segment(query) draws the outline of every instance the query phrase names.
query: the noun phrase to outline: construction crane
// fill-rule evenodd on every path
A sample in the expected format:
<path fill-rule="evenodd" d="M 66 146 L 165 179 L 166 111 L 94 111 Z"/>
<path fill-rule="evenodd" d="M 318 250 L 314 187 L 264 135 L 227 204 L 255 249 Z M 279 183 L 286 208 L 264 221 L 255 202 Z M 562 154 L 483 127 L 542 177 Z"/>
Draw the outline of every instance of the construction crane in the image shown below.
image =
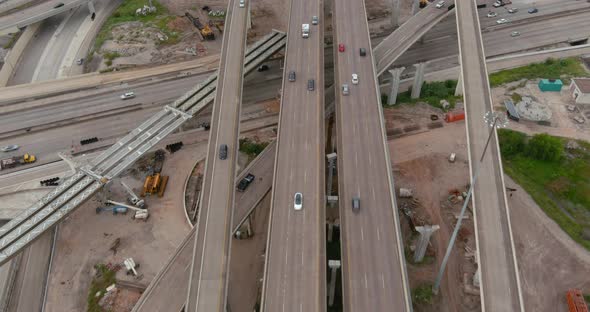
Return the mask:
<path fill-rule="evenodd" d="M 209 25 L 203 25 L 200 21 L 198 17 L 196 18 L 192 16 L 189 12 L 185 12 L 185 15 L 200 32 L 204 40 L 214 40 L 215 36 Z"/>
<path fill-rule="evenodd" d="M 118 206 L 124 207 L 135 211 L 135 215 L 134 216 L 135 219 L 146 219 L 150 216 L 147 209 L 143 209 L 133 206 L 118 202 L 116 202 L 111 200 L 107 200 L 107 204 L 108 203 Z"/>
<path fill-rule="evenodd" d="M 145 204 L 145 201 L 135 194 L 131 188 L 122 181 L 120 183 L 127 192 L 129 195 L 129 201 L 134 205 L 141 208 L 144 208 Z"/>

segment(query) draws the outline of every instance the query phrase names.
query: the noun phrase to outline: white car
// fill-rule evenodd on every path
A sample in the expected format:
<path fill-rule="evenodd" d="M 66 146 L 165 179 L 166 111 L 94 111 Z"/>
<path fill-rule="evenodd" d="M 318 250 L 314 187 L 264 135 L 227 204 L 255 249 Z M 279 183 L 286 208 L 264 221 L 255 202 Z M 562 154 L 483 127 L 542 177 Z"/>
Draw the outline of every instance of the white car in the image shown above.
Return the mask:
<path fill-rule="evenodd" d="M 353 73 L 352 76 L 352 84 L 357 85 L 359 81 L 358 79 L 358 75 L 355 73 Z"/>
<path fill-rule="evenodd" d="M 294 209 L 297 210 L 301 210 L 303 206 L 303 198 L 302 193 L 298 192 L 294 194 Z"/>
<path fill-rule="evenodd" d="M 123 100 L 134 98 L 135 96 L 134 92 L 127 92 L 122 95 L 119 97 Z"/>
<path fill-rule="evenodd" d="M 21 147 L 17 145 L 7 145 L 9 146 L 5 146 L 1 148 L 0 149 L 3 152 L 8 152 L 17 150 Z"/>
<path fill-rule="evenodd" d="M 240 0 L 239 2 L 239 6 L 240 8 L 244 8 L 245 6 L 245 0 Z"/>
<path fill-rule="evenodd" d="M 520 32 L 518 31 L 514 31 L 512 32 L 511 33 L 511 37 L 515 37 L 520 36 Z"/>
<path fill-rule="evenodd" d="M 441 1 L 443 0 L 439 1 L 436 5 L 436 8 L 440 8 L 444 7 L 445 3 L 445 1 Z"/>
<path fill-rule="evenodd" d="M 509 10 L 508 8 L 508 13 L 514 13 L 518 12 L 518 8 L 510 8 Z"/>
<path fill-rule="evenodd" d="M 487 15 L 488 18 L 492 18 L 497 16 L 497 13 L 492 11 L 490 11 Z"/>
<path fill-rule="evenodd" d="M 498 24 L 504 24 L 509 22 L 509 20 L 504 18 L 500 19 L 495 22 Z"/>

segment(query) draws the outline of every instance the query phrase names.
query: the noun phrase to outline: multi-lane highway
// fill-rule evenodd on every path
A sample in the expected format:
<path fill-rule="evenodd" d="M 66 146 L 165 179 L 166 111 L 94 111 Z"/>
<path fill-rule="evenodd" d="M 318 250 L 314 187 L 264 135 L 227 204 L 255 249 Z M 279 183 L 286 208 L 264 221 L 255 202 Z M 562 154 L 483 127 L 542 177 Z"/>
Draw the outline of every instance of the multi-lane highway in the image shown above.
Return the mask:
<path fill-rule="evenodd" d="M 367 20 L 363 1 L 346 0 L 334 2 L 334 30 L 335 42 L 344 45 L 345 49 L 342 53 L 335 47 L 335 79 L 337 88 L 336 105 L 336 125 L 338 141 L 338 173 L 341 234 L 344 311 L 390 311 L 394 306 L 396 311 L 411 311 L 411 306 L 403 250 L 403 243 L 400 230 L 390 161 L 386 144 L 386 139 L 372 53 L 360 57 L 359 48 L 368 48 L 370 44 Z M 359 198 L 360 208 L 356 213 L 352 208 L 353 198 Z M 358 84 L 353 84 L 351 80 L 352 74 L 358 74 Z M 342 87 L 346 83 L 350 89 L 349 95 L 344 94 Z"/>
<path fill-rule="evenodd" d="M 49 0 L 6 15 L 0 17 L 0 35 L 5 34 L 18 32 L 20 29 L 37 22 L 79 6 L 79 5 L 88 3 L 91 0 Z"/>
<path fill-rule="evenodd" d="M 199 210 L 196 228 L 194 249 L 185 312 L 201 311 L 226 312 L 227 286 L 231 239 L 231 226 L 234 202 L 234 184 L 238 146 L 239 125 L 246 44 L 246 27 L 249 8 L 239 7 L 239 0 L 230 0 L 228 5 L 215 98 L 213 108 L 210 136 Z"/>
<path fill-rule="evenodd" d="M 524 311 L 518 268 L 510 220 L 510 214 L 507 202 L 497 135 L 495 129 L 483 162 L 479 161 L 488 139 L 489 129 L 484 120 L 484 114 L 488 111 L 493 111 L 484 51 L 475 1 L 457 1 L 457 22 L 464 93 L 470 169 L 471 174 L 479 173 L 473 191 L 473 206 L 476 234 L 477 252 L 479 261 L 481 298 L 483 311 Z"/>
<path fill-rule="evenodd" d="M 276 155 L 273 181 L 269 233 L 267 242 L 262 301 L 262 311 L 326 311 L 325 248 L 324 125 L 324 39 L 323 0 L 310 0 L 308 1 L 291 1 L 280 113 Z M 300 209 L 296 211 L 294 198 L 296 193 L 301 193 L 302 201 Z M 309 38 L 302 38 L 302 24 L 309 24 L 310 30 Z M 319 25 L 312 25 L 312 16 L 319 16 Z M 289 81 L 288 76 L 291 71 L 295 72 L 295 81 Z M 310 89 L 310 80 L 314 81 Z"/>

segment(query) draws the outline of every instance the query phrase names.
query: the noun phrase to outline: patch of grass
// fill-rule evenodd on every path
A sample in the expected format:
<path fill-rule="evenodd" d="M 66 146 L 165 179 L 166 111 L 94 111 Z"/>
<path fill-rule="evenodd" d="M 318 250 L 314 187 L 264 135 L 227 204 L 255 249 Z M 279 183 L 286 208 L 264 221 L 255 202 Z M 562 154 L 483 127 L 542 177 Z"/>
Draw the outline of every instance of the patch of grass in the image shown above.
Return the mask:
<path fill-rule="evenodd" d="M 433 300 L 434 294 L 432 290 L 432 285 L 428 284 L 423 284 L 413 289 L 411 294 L 412 298 L 412 302 L 414 306 L 419 305 L 429 305 L 433 303 Z"/>
<path fill-rule="evenodd" d="M 105 52 L 103 55 L 105 59 L 113 61 L 112 60 L 121 56 L 117 51 L 108 51 L 110 52 Z"/>
<path fill-rule="evenodd" d="M 93 279 L 91 283 L 87 299 L 88 307 L 88 312 L 103 312 L 103 309 L 97 304 L 106 292 L 106 288 L 111 285 L 115 283 L 115 278 L 116 272 L 103 264 L 95 265 L 96 274 Z M 101 295 L 96 296 L 99 291 Z"/>
<path fill-rule="evenodd" d="M 590 303 L 590 295 L 586 294 L 585 293 L 584 298 L 586 302 L 586 303 Z"/>
<path fill-rule="evenodd" d="M 259 142 L 254 142 L 247 138 L 244 138 L 239 140 L 239 151 L 246 154 L 251 158 L 253 158 L 260 154 L 266 147 L 269 143 L 268 142 L 264 142 L 258 143 Z"/>
<path fill-rule="evenodd" d="M 97 36 L 94 45 L 94 51 L 99 51 L 105 41 L 112 38 L 112 29 L 119 24 L 126 22 L 138 21 L 143 23 L 146 26 L 152 26 L 158 28 L 170 38 L 164 43 L 171 43 L 178 40 L 178 34 L 170 30 L 166 24 L 175 17 L 168 15 L 168 10 L 161 4 L 157 1 L 153 0 L 153 4 L 157 9 L 156 13 L 144 16 L 135 14 L 136 9 L 141 8 L 145 5 L 149 4 L 149 0 L 124 0 L 123 2 L 105 22 Z"/>
<path fill-rule="evenodd" d="M 490 75 L 489 79 L 491 87 L 495 87 L 507 83 L 524 79 L 548 78 L 549 79 L 562 79 L 566 85 L 568 82 L 568 78 L 575 77 L 583 77 L 588 76 L 588 74 L 582 65 L 579 59 L 575 58 L 566 58 L 558 60 L 550 58 L 542 63 L 534 63 L 526 66 L 509 69 L 497 72 Z"/>
<path fill-rule="evenodd" d="M 454 108 L 457 101 L 462 100 L 462 96 L 454 96 L 455 90 L 457 84 L 457 80 L 448 80 L 441 82 L 427 82 L 423 84 L 420 95 L 420 98 L 416 99 L 411 99 L 411 90 L 398 94 L 397 101 L 399 103 L 409 103 L 426 102 L 431 105 L 442 109 L 440 102 L 443 99 L 448 101 L 450 105 L 450 109 Z M 387 98 L 385 95 L 385 100 L 383 103 L 383 95 L 382 100 L 383 105 L 387 105 Z"/>
<path fill-rule="evenodd" d="M 524 188 L 547 215 L 551 218 L 573 239 L 590 251 L 590 241 L 582 235 L 584 230 L 590 228 L 590 148 L 588 142 L 578 141 L 582 148 L 572 151 L 563 151 L 567 139 L 543 135 L 534 137 L 530 139 L 521 133 L 509 130 L 498 131 L 500 139 L 500 144 L 505 172 Z M 544 158 L 547 155 L 552 155 L 557 145 L 565 156 Z M 539 149 L 545 150 L 546 145 L 548 153 L 540 152 Z"/>
<path fill-rule="evenodd" d="M 512 99 L 514 104 L 516 104 L 520 102 L 521 100 L 522 102 L 522 96 L 518 93 L 514 92 L 513 94 L 512 92 L 511 99 Z"/>

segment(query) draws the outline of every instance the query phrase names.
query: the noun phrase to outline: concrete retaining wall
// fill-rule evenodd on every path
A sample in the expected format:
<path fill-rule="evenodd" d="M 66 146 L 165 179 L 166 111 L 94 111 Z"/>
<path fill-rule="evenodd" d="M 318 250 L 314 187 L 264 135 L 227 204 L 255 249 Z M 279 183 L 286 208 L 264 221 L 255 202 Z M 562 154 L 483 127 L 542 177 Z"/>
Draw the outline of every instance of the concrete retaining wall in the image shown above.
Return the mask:
<path fill-rule="evenodd" d="M 41 23 L 37 23 L 29 26 L 25 29 L 23 33 L 9 52 L 5 60 L 5 63 L 0 71 L 0 87 L 5 87 L 10 79 L 13 75 L 17 65 L 25 49 L 29 43 L 34 37 L 38 31 Z"/>

